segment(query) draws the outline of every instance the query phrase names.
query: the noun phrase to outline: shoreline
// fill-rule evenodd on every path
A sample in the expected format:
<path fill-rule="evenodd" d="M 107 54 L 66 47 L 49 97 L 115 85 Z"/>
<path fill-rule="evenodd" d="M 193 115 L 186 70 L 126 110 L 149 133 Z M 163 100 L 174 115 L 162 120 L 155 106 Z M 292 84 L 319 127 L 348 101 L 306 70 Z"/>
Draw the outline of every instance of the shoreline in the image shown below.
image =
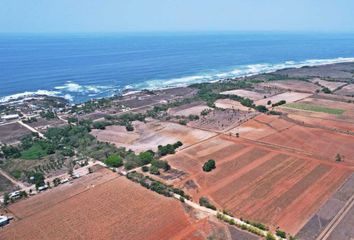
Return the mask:
<path fill-rule="evenodd" d="M 354 58 L 347 58 L 337 57 L 339 58 L 327 59 L 307 60 L 299 62 L 289 61 L 277 64 L 268 64 L 271 68 L 264 69 L 261 68 L 257 70 L 254 69 L 248 73 L 241 74 L 240 76 L 228 77 L 226 73 L 217 73 L 218 79 L 203 80 L 194 82 L 192 81 L 183 83 L 179 83 L 157 87 L 158 86 L 142 88 L 134 88 L 129 85 L 125 87 L 127 89 L 115 89 L 114 92 L 119 92 L 121 93 L 99 97 L 93 97 L 87 100 L 79 101 L 75 102 L 73 96 L 67 93 L 63 96 L 62 92 L 58 91 L 57 87 L 52 90 L 46 90 L 28 91 L 21 93 L 17 93 L 0 97 L 0 105 L 15 104 L 18 102 L 46 97 L 53 97 L 68 102 L 69 105 L 76 105 L 85 103 L 93 100 L 115 98 L 129 96 L 141 93 L 145 91 L 162 91 L 170 89 L 183 88 L 187 88 L 194 84 L 203 83 L 212 83 L 232 80 L 235 81 L 250 77 L 253 77 L 264 74 L 274 74 L 279 71 L 290 70 L 294 70 L 303 68 L 307 68 L 341 64 L 354 63 Z M 267 64 L 250 64 L 246 66 L 253 67 L 267 65 Z M 182 77 L 178 79 L 185 79 L 189 77 Z M 294 65 L 291 67 L 287 67 L 287 65 Z M 148 80 L 145 84 L 149 84 Z"/>

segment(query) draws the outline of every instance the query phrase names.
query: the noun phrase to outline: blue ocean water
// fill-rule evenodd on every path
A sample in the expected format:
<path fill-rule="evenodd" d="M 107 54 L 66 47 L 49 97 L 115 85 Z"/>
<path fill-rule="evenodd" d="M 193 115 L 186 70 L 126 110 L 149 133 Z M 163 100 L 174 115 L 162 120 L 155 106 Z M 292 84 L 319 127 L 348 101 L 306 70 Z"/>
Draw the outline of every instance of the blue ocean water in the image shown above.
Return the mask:
<path fill-rule="evenodd" d="M 295 67 L 345 61 L 354 61 L 354 34 L 294 33 L 174 33 L 133 34 L 101 34 L 25 35 L 0 35 L 0 102 L 12 97 L 37 93 L 62 96 L 74 102 L 79 102 L 94 98 L 108 96 L 119 93 L 125 89 L 159 88 L 186 85 L 191 83 L 216 80 L 222 78 L 266 72 L 285 67 Z"/>

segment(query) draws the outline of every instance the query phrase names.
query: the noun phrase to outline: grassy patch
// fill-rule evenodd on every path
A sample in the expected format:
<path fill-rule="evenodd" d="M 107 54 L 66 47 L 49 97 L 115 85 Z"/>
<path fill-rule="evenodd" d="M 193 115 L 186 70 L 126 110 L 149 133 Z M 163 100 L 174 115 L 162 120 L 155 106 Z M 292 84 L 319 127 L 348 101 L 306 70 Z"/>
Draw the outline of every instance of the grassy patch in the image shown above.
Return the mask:
<path fill-rule="evenodd" d="M 21 152 L 21 158 L 28 160 L 34 160 L 39 159 L 47 155 L 47 150 L 42 148 L 41 145 L 37 144 L 32 145 L 34 146 L 29 147 L 31 148 L 25 150 Z"/>
<path fill-rule="evenodd" d="M 330 114 L 339 115 L 343 114 L 345 111 L 345 110 L 333 108 L 330 108 L 316 105 L 304 103 L 290 103 L 283 106 L 296 109 L 311 111 L 316 112 L 321 112 Z"/>

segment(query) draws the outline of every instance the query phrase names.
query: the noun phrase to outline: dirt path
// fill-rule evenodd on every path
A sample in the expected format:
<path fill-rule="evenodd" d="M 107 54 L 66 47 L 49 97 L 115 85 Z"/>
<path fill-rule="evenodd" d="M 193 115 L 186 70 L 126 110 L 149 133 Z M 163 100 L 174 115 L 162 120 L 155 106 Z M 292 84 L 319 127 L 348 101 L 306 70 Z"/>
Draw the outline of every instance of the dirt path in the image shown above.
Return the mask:
<path fill-rule="evenodd" d="M 16 180 L 9 175 L 7 173 L 0 169 L 0 174 L 1 174 L 10 181 L 14 184 L 18 186 L 22 189 L 26 188 L 26 186 L 21 182 Z"/>
<path fill-rule="evenodd" d="M 44 139 L 46 139 L 46 137 L 44 135 L 34 128 L 24 123 L 22 122 L 24 121 L 19 120 L 21 121 L 18 121 L 19 124 L 25 127 L 31 131 L 38 134 L 39 136 L 40 137 Z"/>
<path fill-rule="evenodd" d="M 353 194 L 349 200 L 348 200 L 344 206 L 337 214 L 322 232 L 316 239 L 317 240 L 326 240 L 335 229 L 336 227 L 347 214 L 354 205 L 354 196 Z"/>

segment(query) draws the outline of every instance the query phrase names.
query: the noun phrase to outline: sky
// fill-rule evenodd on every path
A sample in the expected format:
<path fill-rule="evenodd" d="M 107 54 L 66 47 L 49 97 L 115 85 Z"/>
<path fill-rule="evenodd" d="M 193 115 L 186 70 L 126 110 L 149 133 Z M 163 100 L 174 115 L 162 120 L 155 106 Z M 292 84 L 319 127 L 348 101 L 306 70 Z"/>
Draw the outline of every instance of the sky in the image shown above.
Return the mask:
<path fill-rule="evenodd" d="M 38 32 L 42 33 L 61 32 L 139 32 L 162 31 L 172 32 L 205 31 L 297 31 L 354 32 L 354 0 L 349 0 L 0 0 L 0 32 Z"/>

